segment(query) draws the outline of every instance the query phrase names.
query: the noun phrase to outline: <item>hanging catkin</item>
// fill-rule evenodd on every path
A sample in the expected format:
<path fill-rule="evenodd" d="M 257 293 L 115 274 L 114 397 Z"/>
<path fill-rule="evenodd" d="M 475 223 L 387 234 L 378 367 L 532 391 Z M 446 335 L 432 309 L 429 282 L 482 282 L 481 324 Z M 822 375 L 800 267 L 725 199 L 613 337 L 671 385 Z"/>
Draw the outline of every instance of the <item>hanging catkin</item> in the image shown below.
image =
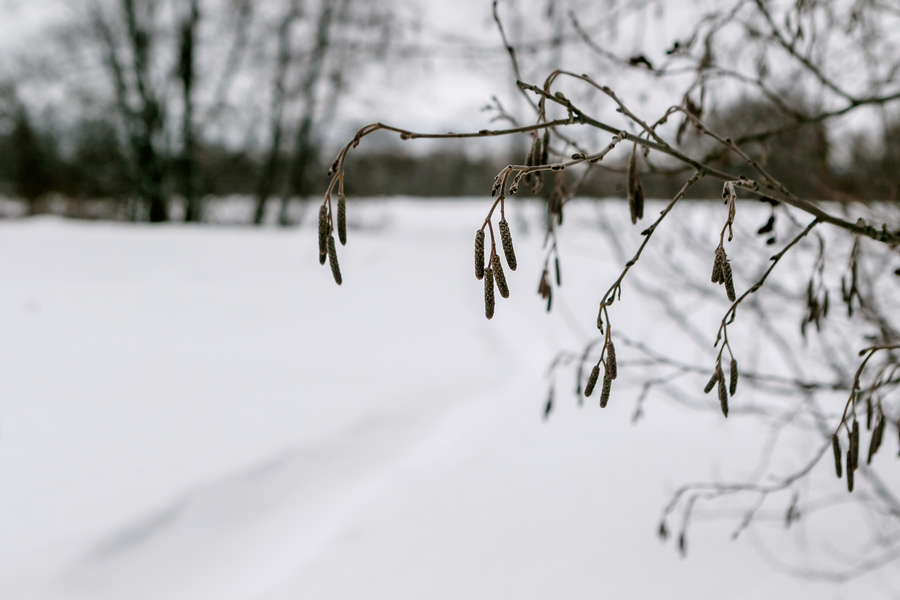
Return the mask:
<path fill-rule="evenodd" d="M 738 369 L 736 360 L 732 358 L 730 366 L 730 376 L 729 391 L 729 395 L 733 397 L 736 391 L 738 380 Z"/>
<path fill-rule="evenodd" d="M 507 263 L 512 271 L 515 271 L 517 267 L 517 262 L 510 231 L 508 223 L 505 219 L 500 219 L 499 226 L 501 241 L 504 253 Z"/>
<path fill-rule="evenodd" d="M 592 370 L 589 376 L 585 389 L 584 393 L 586 397 L 590 397 L 594 389 L 599 378 L 599 374 L 600 370 L 599 365 L 595 365 Z"/>
<path fill-rule="evenodd" d="M 327 246 L 331 270 L 335 281 L 338 285 L 342 285 L 342 278 L 338 262 L 338 258 L 336 252 L 334 237 L 329 235 L 327 242 Z"/>
<path fill-rule="evenodd" d="M 509 298 L 509 291 L 507 283 L 500 259 L 498 254 L 494 254 L 492 261 L 491 267 L 493 271 L 493 274 L 496 279 L 497 287 L 502 298 Z"/>
<path fill-rule="evenodd" d="M 631 220 L 633 224 L 643 217 L 644 196 L 644 192 L 637 165 L 637 144 L 635 144 L 629 161 L 627 175 L 627 191 Z"/>
<path fill-rule="evenodd" d="M 841 450 L 837 432 L 832 437 L 832 442 L 835 465 L 835 471 L 838 478 L 842 478 L 842 471 Z"/>
<path fill-rule="evenodd" d="M 327 207 L 323 204 L 320 208 L 319 212 L 318 227 L 318 239 L 320 264 L 324 264 L 325 262 L 328 250 L 327 249 L 328 228 L 327 217 Z"/>
<path fill-rule="evenodd" d="M 479 230 L 476 232 L 475 243 L 475 274 L 477 279 L 481 280 L 484 275 L 484 256 L 485 234 L 484 230 Z"/>
<path fill-rule="evenodd" d="M 494 314 L 495 303 L 494 294 L 494 278 L 492 269 L 489 266 L 484 272 L 484 293 L 485 313 L 486 319 L 491 319 Z"/>
<path fill-rule="evenodd" d="M 343 194 L 340 194 L 338 200 L 337 224 L 338 230 L 339 240 L 342 245 L 346 245 L 347 234 L 346 225 L 346 200 Z"/>

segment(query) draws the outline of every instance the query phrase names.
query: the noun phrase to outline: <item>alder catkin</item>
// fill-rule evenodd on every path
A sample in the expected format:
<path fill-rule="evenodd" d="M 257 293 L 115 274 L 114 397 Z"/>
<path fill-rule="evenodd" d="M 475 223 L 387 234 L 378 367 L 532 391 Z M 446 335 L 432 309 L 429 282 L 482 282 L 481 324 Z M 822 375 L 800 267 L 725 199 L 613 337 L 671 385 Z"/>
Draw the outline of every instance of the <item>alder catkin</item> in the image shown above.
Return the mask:
<path fill-rule="evenodd" d="M 633 225 L 643 217 L 644 193 L 643 186 L 639 174 L 637 166 L 637 155 L 636 150 L 637 146 L 635 145 L 628 165 L 627 178 L 627 191 L 631 220 Z"/>
<path fill-rule="evenodd" d="M 847 463 L 846 467 L 847 477 L 848 492 L 852 492 L 854 488 L 854 468 L 852 464 L 852 452 L 848 451 L 847 456 Z"/>
<path fill-rule="evenodd" d="M 720 370 L 716 369 L 704 388 L 704 393 L 707 394 L 713 389 L 718 381 L 720 374 Z"/>
<path fill-rule="evenodd" d="M 505 257 L 510 270 L 515 271 L 517 267 L 517 262 L 510 231 L 508 223 L 505 218 L 500 220 L 499 225 L 500 236 Z"/>
<path fill-rule="evenodd" d="M 723 248 L 720 246 L 715 250 L 714 262 L 711 279 L 712 283 L 724 283 L 724 276 L 723 265 L 727 263 L 727 258 Z"/>
<path fill-rule="evenodd" d="M 840 444 L 837 432 L 832 437 L 832 444 L 834 456 L 835 466 L 835 471 L 838 478 L 842 477 L 842 459 Z"/>
<path fill-rule="evenodd" d="M 542 158 L 542 143 L 541 138 L 535 137 L 532 149 L 532 165 L 543 165 Z"/>
<path fill-rule="evenodd" d="M 329 236 L 327 242 L 327 246 L 331 270 L 335 281 L 338 285 L 342 285 L 342 278 L 338 262 L 335 245 L 334 238 L 333 236 Z"/>
<path fill-rule="evenodd" d="M 339 240 L 342 245 L 346 245 L 347 234 L 346 227 L 346 200 L 343 194 L 339 194 L 338 201 L 337 224 Z"/>
<path fill-rule="evenodd" d="M 549 129 L 545 129 L 543 136 L 542 145 L 542 150 L 539 164 L 548 164 L 549 158 L 550 133 Z"/>
<path fill-rule="evenodd" d="M 735 302 L 736 298 L 732 274 L 732 270 L 729 263 L 726 261 L 722 268 L 727 297 L 730 302 Z"/>
<path fill-rule="evenodd" d="M 484 272 L 484 291 L 485 315 L 487 319 L 491 319 L 494 314 L 495 303 L 494 294 L 494 278 L 492 269 L 489 266 Z"/>
<path fill-rule="evenodd" d="M 849 464 L 852 466 L 852 470 L 856 470 L 858 466 L 859 438 L 859 425 L 858 420 L 854 419 L 851 431 L 850 438 L 849 458 L 850 460 Z"/>
<path fill-rule="evenodd" d="M 327 221 L 327 207 L 323 204 L 320 208 L 319 212 L 318 229 L 318 236 L 319 250 L 320 264 L 324 264 L 326 259 L 327 253 L 328 224 Z"/>
<path fill-rule="evenodd" d="M 736 391 L 738 380 L 738 369 L 736 360 L 732 358 L 730 366 L 730 374 L 729 391 L 729 395 L 733 397 Z"/>
<path fill-rule="evenodd" d="M 586 397 L 590 397 L 594 389 L 599 378 L 599 374 L 600 370 L 599 365 L 595 365 L 592 370 L 589 376 L 585 389 L 584 393 Z"/>
<path fill-rule="evenodd" d="M 723 374 L 722 374 L 720 370 L 718 380 L 718 395 L 720 406 L 724 416 L 727 418 L 728 414 L 728 396 Z"/>
<path fill-rule="evenodd" d="M 600 402 L 600 407 L 604 408 L 607 406 L 610 394 L 612 381 L 607 370 L 604 376 L 601 393 Z"/>
<path fill-rule="evenodd" d="M 875 450 L 877 451 L 881 444 L 883 439 L 883 434 L 885 429 L 886 423 L 885 419 L 883 415 L 881 415 L 877 424 L 875 433 L 877 436 L 877 441 Z"/>
<path fill-rule="evenodd" d="M 867 464 L 871 464 L 871 460 L 880 447 L 882 440 L 885 424 L 885 420 L 883 417 L 879 417 L 872 434 L 867 459 Z"/>
<path fill-rule="evenodd" d="M 484 230 L 481 229 L 476 232 L 475 243 L 475 274 L 477 279 L 480 280 L 484 277 L 484 256 L 485 234 Z"/>
<path fill-rule="evenodd" d="M 607 360 L 606 364 L 609 377 L 612 381 L 617 378 L 617 365 L 615 349 L 612 340 L 608 340 L 606 347 L 607 355 Z"/>
<path fill-rule="evenodd" d="M 494 254 L 491 265 L 498 289 L 502 298 L 509 298 L 509 291 L 507 283 L 500 259 L 498 255 Z"/>

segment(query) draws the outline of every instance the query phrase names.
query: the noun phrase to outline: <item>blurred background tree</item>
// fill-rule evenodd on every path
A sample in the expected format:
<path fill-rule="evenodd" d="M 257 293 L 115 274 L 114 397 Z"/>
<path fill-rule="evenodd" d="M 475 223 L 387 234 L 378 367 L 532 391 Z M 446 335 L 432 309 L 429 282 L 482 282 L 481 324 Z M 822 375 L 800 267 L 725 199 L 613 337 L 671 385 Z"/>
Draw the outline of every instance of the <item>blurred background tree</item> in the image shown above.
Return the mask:
<path fill-rule="evenodd" d="M 70 17 L 38 34 L 43 48 L 17 60 L 6 76 L 19 87 L 54 91 L 50 94 L 21 94 L 13 115 L 19 125 L 2 136 L 9 160 L 29 170 L 29 184 L 43 189 L 17 188 L 15 194 L 29 201 L 52 190 L 69 198 L 134 198 L 128 218 L 157 222 L 171 219 L 171 198 L 178 198 L 178 215 L 188 222 L 202 220 L 202 199 L 210 193 L 255 193 L 256 201 L 255 221 L 260 223 L 272 194 L 281 196 L 280 222 L 287 224 L 290 198 L 307 196 L 320 169 L 318 148 L 324 128 L 359 70 L 388 50 L 393 28 L 390 3 L 366 3 L 355 0 L 255 2 L 236 0 L 221 2 L 148 0 L 94 0 L 85 3 L 57 6 Z M 39 152 L 35 141 L 42 136 L 64 153 L 67 177 L 53 179 L 45 176 L 48 147 Z M 43 109 L 51 119 L 36 127 L 29 113 Z"/>

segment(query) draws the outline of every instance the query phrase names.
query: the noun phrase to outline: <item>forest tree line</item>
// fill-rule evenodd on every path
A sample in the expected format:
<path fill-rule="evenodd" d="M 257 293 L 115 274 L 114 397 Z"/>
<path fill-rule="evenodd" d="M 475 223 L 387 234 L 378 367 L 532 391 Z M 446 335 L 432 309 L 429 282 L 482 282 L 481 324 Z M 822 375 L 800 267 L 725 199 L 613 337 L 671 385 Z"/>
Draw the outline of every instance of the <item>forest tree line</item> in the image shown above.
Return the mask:
<path fill-rule="evenodd" d="M 49 211 L 48 196 L 63 196 L 71 207 L 85 200 L 109 202 L 109 217 L 142 220 L 149 216 L 137 208 L 129 213 L 123 206 L 138 195 L 139 183 L 128 148 L 115 121 L 98 119 L 80 121 L 68 130 L 42 128 L 24 105 L 13 113 L 3 115 L 0 127 L 0 195 L 25 202 L 31 215 Z M 898 200 L 900 190 L 900 124 L 887 132 L 885 145 L 876 152 L 863 139 L 844 141 L 851 150 L 850 161 L 837 167 L 829 159 L 829 141 L 822 126 L 809 125 L 767 143 L 768 162 L 774 175 L 811 197 L 840 201 L 868 198 Z M 505 164 L 525 159 L 514 155 L 474 158 L 461 151 L 413 155 L 394 150 L 361 152 L 352 158 L 353 177 L 347 180 L 347 193 L 357 197 L 392 195 L 431 197 L 479 196 L 488 192 L 493 177 Z M 285 152 L 277 157 L 274 171 L 264 155 L 250 148 L 234 148 L 198 139 L 193 150 L 193 192 L 206 202 L 229 195 L 258 196 L 260 180 L 267 170 L 276 173 L 270 187 L 277 197 L 289 192 L 290 185 L 283 174 L 289 171 L 291 156 Z M 625 192 L 624 164 L 600 166 L 580 189 L 582 195 L 593 197 L 621 197 Z M 326 189 L 328 161 L 317 146 L 309 150 L 303 181 L 297 189 L 309 196 L 318 196 Z M 185 201 L 178 183 L 181 156 L 177 153 L 160 157 L 160 194 Z M 669 197 L 677 191 L 678 178 L 661 168 L 643 175 L 649 197 Z M 763 108 L 756 106 L 757 118 L 743 106 L 734 107 L 732 114 L 744 114 L 749 122 L 760 119 Z M 719 191 L 713 187 L 697 189 L 695 196 L 715 198 Z"/>

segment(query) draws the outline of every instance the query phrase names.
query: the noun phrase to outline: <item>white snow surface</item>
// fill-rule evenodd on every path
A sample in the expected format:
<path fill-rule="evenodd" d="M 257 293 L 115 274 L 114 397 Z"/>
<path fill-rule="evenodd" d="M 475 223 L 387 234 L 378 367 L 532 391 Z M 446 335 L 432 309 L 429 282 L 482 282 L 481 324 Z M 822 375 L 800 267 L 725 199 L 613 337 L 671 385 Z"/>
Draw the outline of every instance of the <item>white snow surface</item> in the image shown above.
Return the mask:
<path fill-rule="evenodd" d="M 631 425 L 635 391 L 623 389 L 602 412 L 592 400 L 579 408 L 569 380 L 560 380 L 551 419 L 543 421 L 548 365 L 559 350 L 578 350 L 595 332 L 596 302 L 620 269 L 591 223 L 597 212 L 590 206 L 563 227 L 564 280 L 550 315 L 535 292 L 543 260 L 538 213 L 523 205 L 507 207 L 521 266 L 508 277 L 512 298 L 499 301 L 493 321 L 483 317 L 482 284 L 473 278 L 472 239 L 491 201 L 350 202 L 350 243 L 339 251 L 345 284 L 338 288 L 318 262 L 314 224 L 291 230 L 74 222 L 46 217 L 0 223 L 0 599 L 148 600 L 614 598 L 865 598 L 885 590 L 877 577 L 838 585 L 794 579 L 766 566 L 746 537 L 731 542 L 732 525 L 697 523 L 689 534 L 687 558 L 655 536 L 662 508 L 678 485 L 729 470 L 755 442 L 754 428 L 659 401 L 648 406 L 640 423 Z M 618 306 L 620 325 L 638 333 L 654 330 L 636 303 Z"/>

